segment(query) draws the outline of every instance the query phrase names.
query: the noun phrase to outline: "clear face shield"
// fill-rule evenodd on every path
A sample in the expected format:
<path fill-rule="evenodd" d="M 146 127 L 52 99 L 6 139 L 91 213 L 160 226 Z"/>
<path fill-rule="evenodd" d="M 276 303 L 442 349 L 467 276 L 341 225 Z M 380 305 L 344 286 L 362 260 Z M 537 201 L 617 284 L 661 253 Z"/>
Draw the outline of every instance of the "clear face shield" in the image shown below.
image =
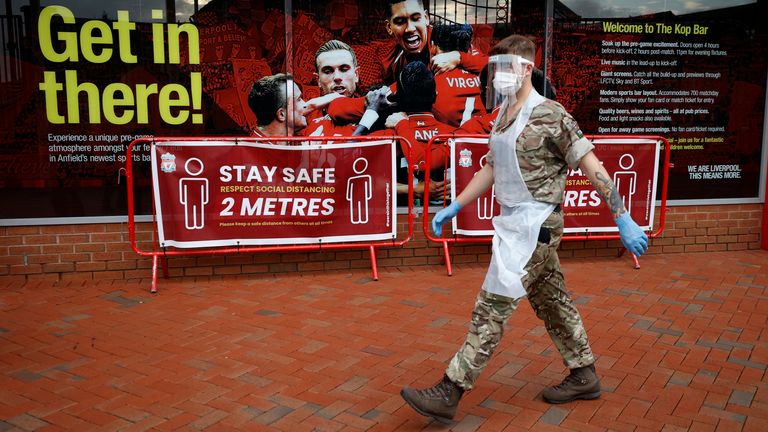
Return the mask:
<path fill-rule="evenodd" d="M 503 54 L 489 57 L 487 76 L 488 80 L 485 97 L 486 107 L 489 111 L 500 105 L 507 98 L 511 104 L 516 102 L 516 94 L 522 86 L 526 73 L 526 65 L 534 66 L 532 62 L 520 56 L 512 54 Z"/>

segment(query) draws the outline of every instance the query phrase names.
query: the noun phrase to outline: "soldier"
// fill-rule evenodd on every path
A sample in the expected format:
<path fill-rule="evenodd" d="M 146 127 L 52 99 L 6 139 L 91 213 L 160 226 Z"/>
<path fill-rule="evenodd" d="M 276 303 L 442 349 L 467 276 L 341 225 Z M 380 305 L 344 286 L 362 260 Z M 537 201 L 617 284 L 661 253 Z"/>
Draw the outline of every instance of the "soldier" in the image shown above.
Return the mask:
<path fill-rule="evenodd" d="M 405 66 L 397 81 L 398 92 L 396 96 L 397 107 L 404 111 L 390 115 L 387 119 L 385 125 L 393 129 L 396 135 L 405 137 L 410 145 L 410 160 L 399 164 L 397 189 L 399 194 L 407 194 L 409 179 L 407 179 L 408 165 L 412 166 L 415 179 L 414 198 L 422 200 L 424 191 L 426 153 L 429 141 L 436 135 L 453 133 L 454 126 L 438 121 L 432 111 L 436 98 L 436 81 L 434 75 L 422 61 L 413 61 Z M 442 202 L 442 198 L 449 183 L 444 180 L 445 163 L 448 158 L 448 148 L 444 145 L 433 145 L 430 151 L 430 200 Z M 401 143 L 403 147 L 398 149 L 398 158 L 403 161 L 407 152 L 407 144 Z"/>
<path fill-rule="evenodd" d="M 489 86 L 503 101 L 491 133 L 487 162 L 452 204 L 436 214 L 432 222 L 433 229 L 439 237 L 442 225 L 456 215 L 464 205 L 473 202 L 494 184 L 497 201 L 502 205 L 501 216 L 494 218 L 493 253 L 487 275 L 477 298 L 466 340 L 450 362 L 442 380 L 433 387 L 426 389 L 403 388 L 400 395 L 419 413 L 447 423 L 453 418 L 463 393 L 471 389 L 501 340 L 505 324 L 523 296 L 527 296 L 537 316 L 541 319 L 570 372 L 563 382 L 544 390 L 543 399 L 550 403 L 563 403 L 578 399 L 593 399 L 600 396 L 600 384 L 594 366 L 594 359 L 581 318 L 566 289 L 556 250 L 563 234 L 563 215 L 560 209 L 568 168 L 579 168 L 586 174 L 616 219 L 622 243 L 630 251 L 639 257 L 647 250 L 647 237 L 626 211 L 611 178 L 592 151 L 594 147 L 584 136 L 573 118 L 559 103 L 543 97 L 532 86 L 531 77 L 536 46 L 530 39 L 516 34 L 504 39 L 491 50 L 488 77 L 493 79 Z"/>
<path fill-rule="evenodd" d="M 493 124 L 498 114 L 499 107 L 490 105 L 494 100 L 486 101 L 489 105 L 485 106 L 487 113 L 478 115 L 474 115 L 468 120 L 462 123 L 460 127 L 456 131 L 457 134 L 489 134 L 493 128 Z M 548 78 L 546 78 L 542 70 L 534 68 L 531 76 L 532 84 L 535 90 L 540 92 L 549 99 L 556 100 L 556 90 Z M 484 96 L 487 92 L 487 67 L 485 67 L 479 76 L 479 80 L 481 92 Z"/>

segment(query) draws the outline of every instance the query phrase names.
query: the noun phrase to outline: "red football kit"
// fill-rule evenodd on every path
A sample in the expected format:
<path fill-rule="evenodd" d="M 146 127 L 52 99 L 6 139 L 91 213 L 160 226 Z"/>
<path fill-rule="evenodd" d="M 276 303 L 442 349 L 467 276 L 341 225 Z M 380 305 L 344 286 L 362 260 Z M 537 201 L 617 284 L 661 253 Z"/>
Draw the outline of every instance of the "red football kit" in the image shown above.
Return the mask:
<path fill-rule="evenodd" d="M 455 97 L 461 101 L 451 101 L 451 107 L 449 111 L 443 110 L 433 111 L 440 121 L 458 126 L 469 117 L 464 116 L 466 108 L 470 103 L 467 98 L 475 95 L 475 91 L 470 87 L 462 88 L 461 84 L 468 85 L 465 74 L 470 74 L 476 78 L 488 62 L 488 56 L 473 47 L 467 52 L 460 52 L 460 65 L 452 71 L 435 76 L 438 95 L 438 101 L 435 106 Z M 382 80 L 395 92 L 397 76 L 410 61 L 420 60 L 429 66 L 432 55 L 429 50 L 432 28 L 428 26 L 427 43 L 421 53 L 408 56 L 396 40 L 390 40 L 381 59 L 381 65 L 383 72 Z M 358 98 L 338 98 L 331 102 L 327 108 L 327 112 L 333 120 L 339 123 L 357 122 L 363 115 L 365 108 L 365 97 Z M 481 114 L 485 112 L 481 98 L 477 97 L 471 114 Z M 476 93 L 479 97 L 479 79 L 477 79 Z M 441 98 L 441 87 L 444 94 Z"/>
<path fill-rule="evenodd" d="M 432 108 L 432 112 L 438 121 L 457 127 L 475 115 L 482 115 L 486 113 L 480 92 L 480 78 L 475 74 L 458 68 L 448 72 L 435 75 L 437 98 Z"/>
<path fill-rule="evenodd" d="M 361 97 L 348 97 L 336 98 L 330 102 L 326 109 L 327 114 L 336 122 L 341 124 L 350 123 L 356 123 L 364 116 L 366 96 Z M 397 88 L 396 84 L 390 85 L 390 89 L 394 94 Z"/>
<path fill-rule="evenodd" d="M 475 115 L 482 115 L 486 113 L 480 92 L 480 83 L 477 75 L 462 69 L 455 69 L 448 72 L 435 75 L 436 91 L 437 95 L 432 111 L 438 121 L 457 127 Z M 365 96 L 356 98 L 338 98 L 330 102 L 326 112 L 335 121 L 341 123 L 358 122 L 365 110 Z M 390 86 L 393 92 L 397 91 L 396 84 Z"/>
<path fill-rule="evenodd" d="M 332 120 L 328 114 L 327 115 L 313 119 L 299 134 L 302 136 L 351 136 L 356 128 L 356 124 L 345 124 L 339 125 Z"/>
<path fill-rule="evenodd" d="M 496 107 L 492 112 L 481 115 L 471 117 L 469 120 L 462 124 L 460 128 L 455 131 L 456 134 L 489 134 L 498 115 L 500 107 Z"/>
<path fill-rule="evenodd" d="M 420 172 L 424 170 L 425 166 L 425 158 L 427 145 L 432 137 L 439 134 L 452 134 L 455 128 L 450 125 L 437 121 L 432 113 L 414 113 L 408 115 L 408 119 L 398 122 L 394 128 L 396 134 L 405 138 L 411 143 L 411 156 L 408 162 L 414 166 L 414 172 Z M 443 168 L 447 162 L 449 153 L 447 145 L 433 145 L 430 154 L 430 164 L 432 169 L 439 168 Z M 403 142 L 402 147 L 403 154 L 406 154 L 407 150 Z"/>

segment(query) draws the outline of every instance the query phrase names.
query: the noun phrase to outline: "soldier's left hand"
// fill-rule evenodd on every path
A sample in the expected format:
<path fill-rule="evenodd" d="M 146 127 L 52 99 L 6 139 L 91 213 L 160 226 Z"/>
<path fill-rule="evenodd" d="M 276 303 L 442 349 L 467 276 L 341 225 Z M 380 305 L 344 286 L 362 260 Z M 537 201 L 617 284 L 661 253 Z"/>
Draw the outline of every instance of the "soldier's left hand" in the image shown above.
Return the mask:
<path fill-rule="evenodd" d="M 621 241 L 625 248 L 638 257 L 644 254 L 648 248 L 648 237 L 636 223 L 627 212 L 623 213 L 616 219 L 616 223 L 619 229 L 620 237 Z"/>

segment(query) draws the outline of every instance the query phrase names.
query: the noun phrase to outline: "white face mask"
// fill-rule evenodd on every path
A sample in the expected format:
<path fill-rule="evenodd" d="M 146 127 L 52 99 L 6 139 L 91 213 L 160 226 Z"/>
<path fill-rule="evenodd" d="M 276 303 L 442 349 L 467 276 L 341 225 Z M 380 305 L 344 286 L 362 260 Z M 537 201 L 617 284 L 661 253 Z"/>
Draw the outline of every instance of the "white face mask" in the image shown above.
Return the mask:
<path fill-rule="evenodd" d="M 521 87 L 523 82 L 523 76 L 513 72 L 496 72 L 493 79 L 493 85 L 495 90 L 501 95 L 510 96 L 516 94 Z"/>

